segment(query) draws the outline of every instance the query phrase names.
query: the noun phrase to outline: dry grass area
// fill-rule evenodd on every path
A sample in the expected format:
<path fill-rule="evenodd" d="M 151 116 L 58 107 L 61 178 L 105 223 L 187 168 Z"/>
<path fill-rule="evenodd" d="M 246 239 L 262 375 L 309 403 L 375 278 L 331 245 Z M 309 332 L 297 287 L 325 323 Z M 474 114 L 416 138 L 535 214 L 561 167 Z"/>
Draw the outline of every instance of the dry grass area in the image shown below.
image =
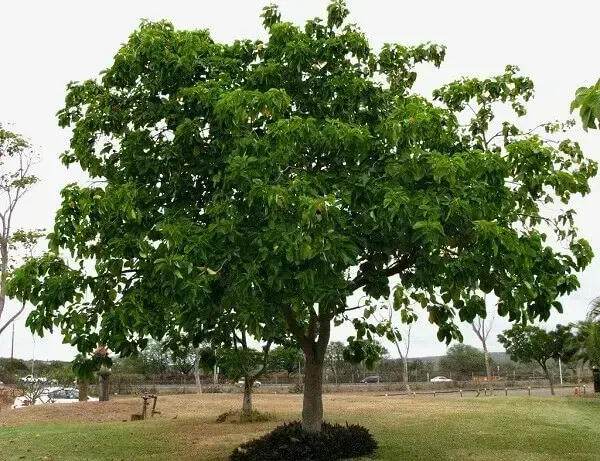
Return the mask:
<path fill-rule="evenodd" d="M 423 460 L 435 459 L 476 460 L 600 460 L 600 398 L 482 398 L 446 399 L 391 397 L 361 393 L 357 394 L 325 394 L 324 401 L 328 421 L 360 423 L 371 429 L 381 444 L 375 458 L 394 460 L 400 459 Z M 183 460 L 225 460 L 235 447 L 245 441 L 263 434 L 283 421 L 299 418 L 302 399 L 300 395 L 286 394 L 276 395 L 258 394 L 253 397 L 256 409 L 274 414 L 278 421 L 262 423 L 214 423 L 218 415 L 241 406 L 241 394 L 216 394 L 188 395 L 160 396 L 157 407 L 163 413 L 149 420 L 129 422 L 131 414 L 141 412 L 141 398 L 118 398 L 110 402 L 61 405 L 46 405 L 17 410 L 3 409 L 0 413 L 0 459 L 93 460 L 133 460 L 140 459 Z"/>

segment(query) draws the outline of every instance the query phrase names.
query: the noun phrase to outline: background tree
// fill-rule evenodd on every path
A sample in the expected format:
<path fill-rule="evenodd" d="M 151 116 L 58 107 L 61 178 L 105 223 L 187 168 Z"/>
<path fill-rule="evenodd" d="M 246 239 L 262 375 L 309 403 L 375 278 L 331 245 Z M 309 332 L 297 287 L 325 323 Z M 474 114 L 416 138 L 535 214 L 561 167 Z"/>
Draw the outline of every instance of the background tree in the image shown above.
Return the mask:
<path fill-rule="evenodd" d="M 345 345 L 339 341 L 334 341 L 327 345 L 325 360 L 325 366 L 333 375 L 335 383 L 339 384 L 340 375 L 346 374 L 349 365 L 344 358 Z"/>
<path fill-rule="evenodd" d="M 551 394 L 555 395 L 553 377 L 549 370 L 548 361 L 552 359 L 557 360 L 561 357 L 570 338 L 568 330 L 559 325 L 555 331 L 548 332 L 539 327 L 531 325 L 526 326 L 520 325 L 516 325 L 497 336 L 499 341 L 505 347 L 506 351 L 510 356 L 511 360 L 527 363 L 534 361 L 539 364 L 549 382 L 551 390 Z"/>
<path fill-rule="evenodd" d="M 287 372 L 288 376 L 293 373 L 298 371 L 301 359 L 301 352 L 297 347 L 289 346 L 280 346 L 271 350 L 268 360 L 268 370 L 271 372 L 279 372 L 283 371 Z"/>
<path fill-rule="evenodd" d="M 493 319 L 487 319 L 487 313 L 484 317 L 479 316 L 472 322 L 472 328 L 482 345 L 486 372 L 487 382 L 492 383 L 492 362 L 490 354 L 487 347 L 487 341 L 493 325 Z M 493 395 L 493 386 L 490 385 L 490 394 Z"/>
<path fill-rule="evenodd" d="M 586 315 L 586 320 L 591 321 L 600 321 L 600 297 L 595 297 L 592 301 L 589 306 L 588 311 Z"/>
<path fill-rule="evenodd" d="M 591 366 L 600 367 L 600 322 L 596 321 L 597 322 L 588 322 L 584 328 L 584 344 L 586 357 Z"/>
<path fill-rule="evenodd" d="M 445 373 L 452 374 L 452 376 L 460 376 L 461 379 L 471 379 L 473 375 L 478 375 L 486 370 L 484 355 L 482 351 L 470 345 L 460 343 L 454 345 L 449 348 L 444 356 L 439 359 L 438 368 Z"/>
<path fill-rule="evenodd" d="M 308 20 L 303 28 L 283 21 L 275 6 L 267 7 L 262 16 L 268 37 L 265 42 L 242 40 L 229 45 L 214 42 L 207 31 L 176 31 L 170 22 L 144 23 L 125 43 L 101 78 L 69 84 L 65 107 L 59 114 L 59 124 L 74 129 L 69 151 L 63 157 L 64 164 L 78 164 L 95 180 L 90 186 L 66 186 L 50 240 L 52 251 L 21 268 L 33 277 L 15 284 L 13 292 L 22 299 L 27 289 L 36 308 L 27 323 L 38 334 L 57 325 L 69 341 L 85 352 L 102 343 L 124 356 L 144 347 L 148 336 L 159 339 L 183 330 L 198 345 L 229 309 L 223 300 L 233 278 L 236 293 L 248 292 L 250 300 L 261 297 L 267 306 L 255 317 L 248 315 L 250 335 L 256 334 L 262 319 L 281 319 L 306 358 L 302 426 L 308 431 L 320 431 L 323 419 L 322 387 L 324 362 L 332 325 L 351 320 L 357 333 L 349 343 L 351 357 L 375 361 L 373 339 L 389 332 L 388 325 L 373 323 L 366 314 L 350 319 L 349 295 L 360 290 L 372 299 L 398 297 L 398 306 L 418 302 L 428 313 L 441 341 L 462 338 L 455 320 L 470 322 L 486 309 L 478 290 L 498 295 L 498 313 L 512 321 L 546 320 L 553 309 L 563 310 L 557 298 L 578 288 L 576 273 L 588 265 L 593 254 L 588 243 L 577 236 L 572 209 L 546 215 L 540 205 L 556 200 L 567 204 L 573 195 L 589 193 L 588 179 L 596 174 L 596 164 L 585 159 L 578 145 L 565 139 L 555 144 L 506 120 L 493 136 L 497 106 L 507 103 L 521 116 L 533 92 L 533 83 L 510 65 L 502 75 L 486 79 L 461 79 L 434 92 L 435 104 L 410 91 L 417 77 L 415 66 L 422 63 L 442 64 L 444 46 L 386 44 L 376 53 L 358 27 L 347 20 L 349 12 L 341 0 L 329 4 L 326 19 Z M 57 256 L 65 250 L 74 254 L 68 264 Z M 460 121 L 468 111 L 474 112 L 466 127 Z M 392 275 L 400 280 L 393 290 L 389 283 Z M 544 124 L 540 127 L 553 132 L 560 127 Z M 546 240 L 562 243 L 555 250 Z"/>
<path fill-rule="evenodd" d="M 40 236 L 39 231 L 32 231 L 14 230 L 13 225 L 13 217 L 23 197 L 39 179 L 31 173 L 37 159 L 29 142 L 22 136 L 6 129 L 0 123 L 0 320 L 1 322 L 6 301 L 8 276 L 14 262 L 13 254 L 18 252 L 20 246 L 30 250 Z M 24 301 L 20 310 L 3 324 L 0 323 L 0 334 L 22 313 L 25 307 Z"/>
<path fill-rule="evenodd" d="M 389 325 L 389 330 L 386 338 L 393 343 L 397 351 L 402 362 L 403 370 L 402 374 L 403 380 L 407 394 L 411 392 L 409 381 L 408 368 L 408 356 L 410 351 L 410 347 L 412 328 L 413 323 L 417 321 L 418 318 L 413 309 L 403 306 L 394 308 L 392 304 L 387 304 L 387 321 Z M 396 325 L 394 313 L 398 310 L 400 311 L 400 319 L 402 324 L 407 325 L 403 332 Z"/>

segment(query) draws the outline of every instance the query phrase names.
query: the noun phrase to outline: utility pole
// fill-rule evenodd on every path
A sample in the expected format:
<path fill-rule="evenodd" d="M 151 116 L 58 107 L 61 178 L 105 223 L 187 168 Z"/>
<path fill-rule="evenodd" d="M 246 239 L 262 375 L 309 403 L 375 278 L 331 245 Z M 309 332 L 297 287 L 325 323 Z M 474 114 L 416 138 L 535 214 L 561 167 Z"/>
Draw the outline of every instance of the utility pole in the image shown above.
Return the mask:
<path fill-rule="evenodd" d="M 34 372 L 35 356 L 35 336 L 33 336 L 33 344 L 32 359 L 32 363 L 31 372 L 32 376 L 34 376 Z"/>
<path fill-rule="evenodd" d="M 14 336 L 15 332 L 14 327 L 14 322 L 13 322 L 12 326 L 12 330 L 11 347 L 11 358 L 10 356 L 11 362 L 11 367 L 14 357 Z"/>
<path fill-rule="evenodd" d="M 558 362 L 559 368 L 560 384 L 563 385 L 563 381 L 562 366 L 560 357 L 559 356 Z"/>

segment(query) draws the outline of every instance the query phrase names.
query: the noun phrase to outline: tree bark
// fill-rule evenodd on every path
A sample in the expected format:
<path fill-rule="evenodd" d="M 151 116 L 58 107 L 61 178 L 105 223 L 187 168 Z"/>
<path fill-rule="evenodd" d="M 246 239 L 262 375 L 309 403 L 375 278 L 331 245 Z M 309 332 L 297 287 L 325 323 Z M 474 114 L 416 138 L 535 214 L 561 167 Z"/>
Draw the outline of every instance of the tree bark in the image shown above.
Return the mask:
<path fill-rule="evenodd" d="M 550 373 L 545 364 L 541 366 L 543 367 L 542 368 L 546 377 L 548 380 L 550 385 L 551 395 L 555 395 L 554 385 L 552 377 Z"/>
<path fill-rule="evenodd" d="M 487 349 L 486 341 L 482 341 L 485 363 L 486 368 L 487 380 L 489 384 L 490 391 L 490 395 L 493 395 L 493 386 L 492 377 L 491 360 L 490 355 Z"/>
<path fill-rule="evenodd" d="M 200 377 L 199 357 L 197 357 L 194 363 L 194 374 L 197 392 L 198 394 L 202 394 L 202 385 Z"/>
<path fill-rule="evenodd" d="M 243 398 L 242 413 L 245 414 L 251 413 L 253 409 L 252 402 L 252 395 L 254 380 L 244 377 L 244 393 Z"/>
<path fill-rule="evenodd" d="M 78 382 L 79 388 L 79 401 L 83 402 L 88 400 L 88 381 L 84 379 L 80 379 Z"/>
<path fill-rule="evenodd" d="M 323 361 L 319 362 L 314 356 L 306 358 L 305 375 L 302 415 L 302 426 L 304 430 L 311 432 L 320 432 L 323 422 L 323 402 L 322 398 L 323 370 Z"/>
<path fill-rule="evenodd" d="M 7 288 L 8 272 L 8 240 L 6 237 L 2 237 L 0 241 L 0 307 L 0 320 L 2 317 L 5 306 Z"/>
<path fill-rule="evenodd" d="M 408 395 L 411 391 L 409 382 L 408 371 L 408 362 L 407 357 L 403 356 L 402 355 L 403 369 L 403 382 L 404 380 L 405 388 Z"/>

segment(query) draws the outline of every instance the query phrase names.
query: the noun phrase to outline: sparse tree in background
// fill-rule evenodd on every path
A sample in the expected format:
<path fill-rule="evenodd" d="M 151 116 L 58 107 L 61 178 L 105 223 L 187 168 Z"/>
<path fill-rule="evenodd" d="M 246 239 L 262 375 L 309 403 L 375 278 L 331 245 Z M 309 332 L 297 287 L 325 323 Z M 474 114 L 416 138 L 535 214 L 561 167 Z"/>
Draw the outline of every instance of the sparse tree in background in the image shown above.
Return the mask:
<path fill-rule="evenodd" d="M 487 347 L 487 341 L 493 326 L 494 316 L 490 319 L 487 318 L 487 313 L 483 316 L 479 316 L 472 322 L 472 328 L 482 345 L 484 357 L 487 379 L 488 383 L 492 382 L 492 362 L 490 354 Z M 493 395 L 493 386 L 490 384 L 490 394 Z"/>
<path fill-rule="evenodd" d="M 498 340 L 505 348 L 511 359 L 515 361 L 526 363 L 534 361 L 539 364 L 549 382 L 552 396 L 555 394 L 553 377 L 549 369 L 548 360 L 558 360 L 564 352 L 571 339 L 571 334 L 568 328 L 565 328 L 559 325 L 555 330 L 549 332 L 539 327 L 531 325 L 514 325 L 511 329 L 505 330 L 502 334 L 498 335 Z"/>
<path fill-rule="evenodd" d="M 402 374 L 405 387 L 407 394 L 411 392 L 409 381 L 408 366 L 408 359 L 410 348 L 412 329 L 413 324 L 417 321 L 418 317 L 412 308 L 405 306 L 400 302 L 395 305 L 387 303 L 387 319 L 380 320 L 380 322 L 388 320 L 389 330 L 387 334 L 387 339 L 394 344 L 402 362 L 403 370 Z M 400 311 L 400 317 L 401 323 L 406 326 L 403 331 L 399 329 L 395 320 L 395 312 Z"/>
<path fill-rule="evenodd" d="M 262 319 L 280 318 L 306 357 L 302 420 L 304 430 L 320 432 L 323 420 L 323 368 L 332 325 L 351 321 L 356 333 L 349 345 L 350 358 L 374 362 L 372 338 L 387 334 L 385 326 L 372 324 L 365 315 L 349 319 L 349 296 L 360 290 L 373 299 L 389 298 L 397 290 L 402 303 L 419 302 L 438 329 L 438 340 L 462 339 L 456 320 L 471 322 L 486 309 L 478 290 L 499 296 L 498 313 L 513 322 L 548 318 L 553 310 L 563 309 L 557 299 L 579 288 L 576 274 L 589 264 L 593 254 L 587 241 L 578 238 L 572 210 L 548 213 L 540 205 L 556 201 L 568 204 L 572 196 L 589 193 L 589 179 L 597 173 L 596 163 L 585 159 L 577 142 L 548 142 L 534 130 L 496 119 L 499 107 L 506 102 L 520 117 L 533 93 L 533 83 L 511 65 L 500 75 L 486 79 L 464 78 L 434 91 L 433 102 L 412 92 L 418 64 L 442 65 L 444 46 L 386 44 L 375 52 L 360 29 L 348 20 L 349 11 L 342 0 L 330 2 L 325 20 L 308 20 L 303 28 L 283 21 L 277 7 L 268 6 L 262 15 L 267 34 L 266 41 L 240 40 L 228 45 L 215 42 L 208 31 L 179 31 L 168 22 L 144 23 L 121 48 L 100 78 L 69 84 L 65 107 L 59 113 L 59 125 L 72 128 L 71 149 L 63 157 L 64 164 L 77 164 L 95 181 L 91 184 L 66 186 L 50 240 L 51 252 L 21 267 L 30 277 L 14 284 L 13 294 L 24 300 L 29 289 L 36 308 L 26 322 L 38 334 L 56 327 L 67 333 L 72 343 L 87 354 L 99 341 L 125 357 L 143 347 L 149 335 L 159 340 L 179 329 L 205 340 L 197 329 L 211 319 L 218 323 L 229 311 L 222 297 L 235 274 L 236 289 L 267 302 L 270 312 L 248 317 L 253 337 Z M 539 129 L 556 132 L 561 126 L 543 123 Z M 394 290 L 389 284 L 393 275 L 401 281 Z M 70 261 L 60 261 L 66 250 L 74 255 Z M 473 111 L 467 126 L 458 121 Z M 563 244 L 553 248 L 545 239 Z"/>
<path fill-rule="evenodd" d="M 39 179 L 33 175 L 32 170 L 38 159 L 29 142 L 22 136 L 8 130 L 0 123 L 0 335 L 11 324 L 15 321 L 25 308 L 26 300 L 23 300 L 20 310 L 5 322 L 2 321 L 6 302 L 8 277 L 14 263 L 14 257 L 22 247 L 26 250 L 26 256 L 32 256 L 32 249 L 42 234 L 38 231 L 28 231 L 13 229 L 13 219 L 23 197 Z"/>
<path fill-rule="evenodd" d="M 328 344 L 325 356 L 325 365 L 326 369 L 332 373 L 334 378 L 334 381 L 337 385 L 339 382 L 339 376 L 345 372 L 348 364 L 344 359 L 343 355 L 345 347 L 343 343 L 339 341 L 334 341 Z"/>

